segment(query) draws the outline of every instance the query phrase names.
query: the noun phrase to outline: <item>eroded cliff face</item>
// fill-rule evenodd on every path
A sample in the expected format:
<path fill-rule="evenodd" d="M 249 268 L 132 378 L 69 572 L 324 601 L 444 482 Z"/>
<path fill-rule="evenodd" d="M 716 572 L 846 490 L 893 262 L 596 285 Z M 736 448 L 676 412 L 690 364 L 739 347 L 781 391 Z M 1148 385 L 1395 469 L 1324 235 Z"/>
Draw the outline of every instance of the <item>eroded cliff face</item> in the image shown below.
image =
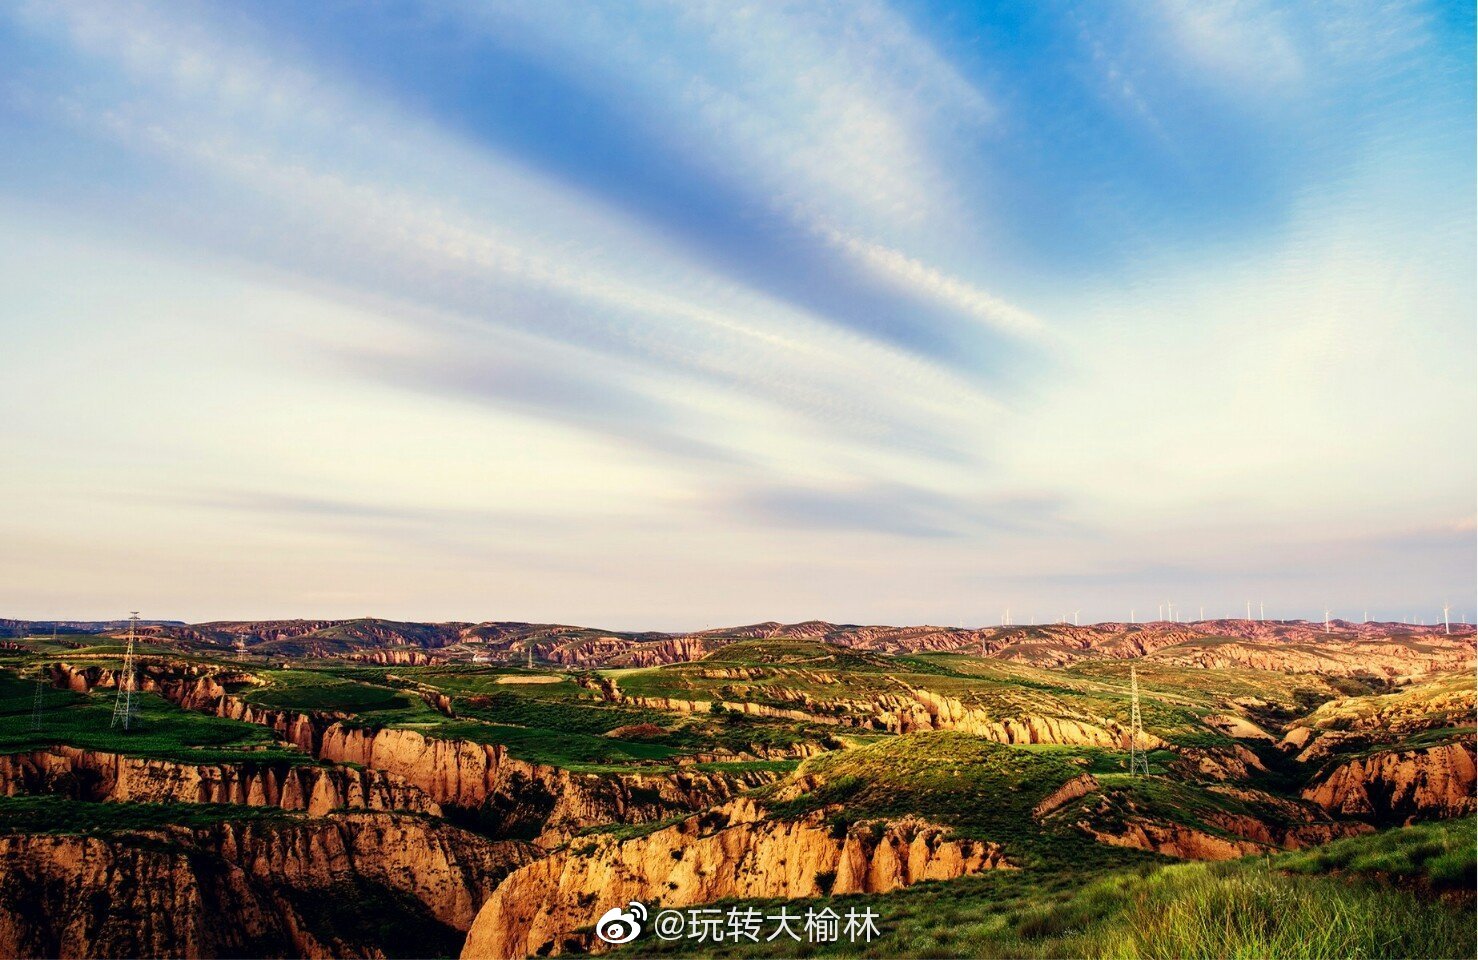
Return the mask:
<path fill-rule="evenodd" d="M 1226 860 L 1278 850 L 1294 850 L 1372 831 L 1368 824 L 1330 821 L 1277 825 L 1246 815 L 1227 813 L 1214 813 L 1205 816 L 1203 826 L 1150 817 L 1132 817 L 1111 826 L 1083 819 L 1077 826 L 1097 841 L 1111 845 L 1145 850 L 1176 858 L 1201 860 Z"/>
<path fill-rule="evenodd" d="M 1033 818 L 1039 820 L 1061 808 L 1072 801 L 1096 791 L 1100 788 L 1100 782 L 1090 774 L 1084 774 L 1070 780 L 1041 800 L 1033 809 Z"/>
<path fill-rule="evenodd" d="M 728 799 L 739 791 L 768 781 L 773 775 L 759 773 L 742 776 L 694 772 L 604 775 L 578 773 L 512 758 L 502 746 L 426 737 L 414 731 L 395 729 L 367 730 L 334 722 L 312 737 L 314 754 L 323 759 L 381 770 L 416 786 L 444 805 L 488 812 L 496 817 L 489 825 L 513 835 L 538 835 L 541 842 L 555 844 L 578 829 L 603 823 L 648 822 L 695 810 Z"/>
<path fill-rule="evenodd" d="M 1042 801 L 1034 813 L 1035 820 L 1071 824 L 1101 843 L 1144 850 L 1184 859 L 1222 860 L 1276 850 L 1299 849 L 1374 830 L 1368 823 L 1334 819 L 1316 804 L 1275 795 L 1244 785 L 1221 783 L 1207 787 L 1202 795 L 1174 800 L 1155 799 L 1122 787 L 1102 788 L 1093 776 L 1085 775 L 1071 781 Z"/>
<path fill-rule="evenodd" d="M 330 767 L 286 762 L 190 764 L 161 759 L 134 757 L 58 745 L 42 750 L 0 756 L 0 792 L 7 796 L 44 793 L 64 795 L 80 800 L 273 806 L 319 816 L 338 809 L 399 810 L 441 817 L 441 807 L 423 791 L 397 777 L 373 770 L 339 766 Z"/>
<path fill-rule="evenodd" d="M 533 856 L 525 844 L 497 843 L 413 816 L 354 814 L 310 821 L 274 823 L 222 823 L 203 830 L 175 827 L 104 838 L 60 835 L 0 835 L 0 955 L 88 957 L 129 956 L 379 956 L 387 925 L 393 925 L 428 955 L 452 949 L 500 878 Z"/>
<path fill-rule="evenodd" d="M 1267 769 L 1255 753 L 1238 743 L 1224 746 L 1200 747 L 1174 746 L 1170 748 L 1178 755 L 1168 766 L 1178 774 L 1195 779 L 1219 781 L 1245 780 L 1257 773 L 1266 773 Z"/>
<path fill-rule="evenodd" d="M 641 641 L 625 638 L 606 636 L 553 647 L 539 653 L 549 661 L 571 666 L 595 666 L 646 667 L 701 659 L 730 642 L 725 639 L 711 639 L 698 636 L 683 636 Z"/>
<path fill-rule="evenodd" d="M 1339 763 L 1304 789 L 1303 796 L 1331 812 L 1368 818 L 1382 822 L 1412 822 L 1421 819 L 1465 816 L 1475 811 L 1475 746 L 1470 740 L 1417 750 L 1384 752 Z"/>
<path fill-rule="evenodd" d="M 1099 718 L 1077 718 L 1037 715 L 1002 718 L 953 698 L 925 689 L 900 684 L 904 695 L 884 699 L 878 706 L 876 726 L 900 734 L 933 730 L 952 731 L 980 736 L 1003 744 L 1065 744 L 1116 747 L 1121 746 L 1122 734 L 1110 722 Z M 1156 738 L 1149 738 L 1158 746 L 1161 742 Z"/>
<path fill-rule="evenodd" d="M 348 661 L 384 665 L 409 666 L 422 666 L 441 662 L 445 657 L 431 654 L 423 650 L 407 648 L 393 648 L 358 651 L 343 655 L 339 658 Z"/>
<path fill-rule="evenodd" d="M 1182 859 L 1205 860 L 1227 860 L 1267 851 L 1266 845 L 1240 837 L 1219 835 L 1193 827 L 1166 821 L 1138 820 L 1124 823 L 1118 830 L 1102 829 L 1086 822 L 1080 825 L 1083 830 L 1099 842 L 1115 846 L 1144 850 Z"/>
<path fill-rule="evenodd" d="M 228 955 L 287 956 L 291 954 L 328 955 L 337 951 L 307 931 L 286 900 L 255 888 L 239 868 L 214 862 L 205 868 L 184 851 L 83 836 L 22 835 L 0 837 L 0 954 L 10 957 L 204 957 Z"/>
<path fill-rule="evenodd" d="M 1471 639 L 1455 643 L 1456 637 L 1429 637 L 1421 644 L 1394 643 L 1385 638 L 1376 640 L 1347 637 L 1328 638 L 1312 636 L 1300 643 L 1239 641 L 1207 645 L 1195 644 L 1164 648 L 1150 655 L 1150 659 L 1163 663 L 1212 669 L 1250 669 L 1284 673 L 1317 673 L 1329 676 L 1380 676 L 1392 679 L 1420 677 L 1437 672 L 1472 669 L 1474 657 Z"/>
<path fill-rule="evenodd" d="M 799 721 L 819 725 L 855 727 L 901 734 L 923 731 L 951 731 L 977 735 L 1003 744 L 1051 744 L 1123 747 L 1127 733 L 1115 722 L 1099 717 L 1071 717 L 1031 714 L 1003 717 L 942 694 L 898 682 L 900 692 L 864 700 L 843 698 L 819 700 L 788 687 L 759 687 L 754 690 L 769 699 L 792 701 L 791 708 L 747 701 L 713 701 L 625 695 L 612 678 L 586 684 L 610 701 L 637 707 L 682 713 L 709 713 L 715 706 L 746 715 Z M 801 674 L 810 683 L 841 682 L 833 675 L 806 671 Z M 726 679 L 745 676 L 750 672 L 742 668 L 708 671 Z M 1166 746 L 1163 740 L 1145 734 L 1143 745 L 1152 749 Z"/>
<path fill-rule="evenodd" d="M 337 764 L 352 764 L 387 775 L 386 782 L 409 785 L 450 815 L 459 810 L 477 815 L 483 828 L 553 846 L 580 828 L 601 824 L 651 822 L 705 808 L 776 778 L 773 772 L 722 773 L 586 774 L 512 758 L 504 747 L 465 740 L 428 737 L 414 730 L 362 727 L 332 713 L 307 713 L 256 706 L 230 693 L 217 676 L 184 671 L 180 674 L 145 670 L 142 685 L 184 708 L 264 726 L 316 759 Z M 57 665 L 53 669 L 53 683 L 80 691 L 117 684 L 111 672 Z M 246 675 L 231 675 L 234 682 L 250 682 Z"/>
<path fill-rule="evenodd" d="M 1009 867 L 999 847 L 990 843 L 952 838 L 944 828 L 918 820 L 856 824 L 839 836 L 819 813 L 798 821 L 766 820 L 762 809 L 752 800 L 740 799 L 644 837 L 623 841 L 605 839 L 581 846 L 581 842 L 510 874 L 479 912 L 461 955 L 466 958 L 506 958 L 601 950 L 602 942 L 573 932 L 591 923 L 609 908 L 633 900 L 672 908 L 732 898 L 802 898 L 823 895 L 829 877 L 831 893 L 886 892 L 924 880 L 945 880 L 994 868 Z"/>

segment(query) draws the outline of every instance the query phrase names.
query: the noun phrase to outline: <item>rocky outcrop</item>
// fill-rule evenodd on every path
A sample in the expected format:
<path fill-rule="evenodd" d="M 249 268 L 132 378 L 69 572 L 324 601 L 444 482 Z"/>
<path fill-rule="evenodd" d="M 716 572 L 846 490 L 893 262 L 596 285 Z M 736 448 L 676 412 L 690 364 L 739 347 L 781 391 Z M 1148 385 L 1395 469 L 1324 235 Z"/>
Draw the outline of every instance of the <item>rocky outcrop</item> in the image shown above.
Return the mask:
<path fill-rule="evenodd" d="M 1316 634 L 1291 642 L 1255 642 L 1242 640 L 1174 645 L 1154 652 L 1149 659 L 1162 663 L 1211 669 L 1248 669 L 1286 673 L 1316 673 L 1328 676 L 1373 677 L 1396 679 L 1419 677 L 1441 671 L 1472 670 L 1475 655 L 1471 639 L 1428 635 L 1419 643 L 1396 642 L 1389 638 L 1365 639 L 1349 636 L 1321 636 Z"/>
<path fill-rule="evenodd" d="M 1188 859 L 1221 860 L 1277 850 L 1300 849 L 1373 830 L 1367 823 L 1332 819 L 1328 812 L 1309 802 L 1282 797 L 1243 785 L 1217 784 L 1206 787 L 1176 787 L 1167 798 L 1127 785 L 1101 790 L 1085 789 L 1067 790 L 1071 783 L 1041 804 L 1046 808 L 1037 818 L 1072 824 L 1099 842 Z"/>
<path fill-rule="evenodd" d="M 443 805 L 489 811 L 496 816 L 490 826 L 523 836 L 538 835 L 543 842 L 556 842 L 584 827 L 613 822 L 651 822 L 727 800 L 741 790 L 767 782 L 774 775 L 757 772 L 743 776 L 696 772 L 597 775 L 580 773 L 512 758 L 502 746 L 426 737 L 416 731 L 399 729 L 368 730 L 336 722 L 313 734 L 310 748 L 317 757 L 341 763 L 352 763 L 388 773 L 420 788 Z"/>
<path fill-rule="evenodd" d="M 647 836 L 623 841 L 605 839 L 581 848 L 578 844 L 510 874 L 480 911 L 461 955 L 466 958 L 506 958 L 598 950 L 604 945 L 575 931 L 590 924 L 609 908 L 633 900 L 676 907 L 731 898 L 804 898 L 830 893 L 884 892 L 924 880 L 944 880 L 1008 865 L 998 847 L 990 843 L 952 838 L 944 828 L 917 820 L 855 824 L 843 834 L 829 827 L 820 813 L 798 821 L 768 820 L 753 800 L 741 799 Z"/>
<path fill-rule="evenodd" d="M 1472 740 L 1416 750 L 1383 752 L 1339 763 L 1304 789 L 1303 797 L 1332 812 L 1365 817 L 1381 822 L 1412 822 L 1419 819 L 1466 816 L 1475 811 L 1475 760 Z"/>
<path fill-rule="evenodd" d="M 1125 746 L 1127 733 L 1113 721 L 1097 717 L 1071 717 L 1031 714 L 1003 717 L 951 697 L 895 680 L 902 692 L 863 700 L 848 699 L 820 701 L 786 687 L 762 688 L 752 691 L 774 698 L 788 697 L 796 704 L 792 708 L 748 701 L 713 701 L 624 695 L 614 679 L 585 680 L 583 684 L 611 702 L 667 712 L 703 714 L 719 710 L 766 718 L 793 720 L 820 725 L 857 727 L 900 734 L 922 731 L 953 731 L 980 736 L 1003 744 L 1050 744 L 1091 745 L 1118 748 Z M 1147 733 L 1141 742 L 1152 749 L 1166 746 L 1164 741 Z M 807 683 L 825 682 L 827 675 L 808 672 Z"/>
<path fill-rule="evenodd" d="M 1196 779 L 1220 781 L 1233 780 L 1245 780 L 1255 773 L 1266 773 L 1267 769 L 1257 755 L 1240 743 L 1226 746 L 1202 747 L 1173 746 L 1172 750 L 1178 755 L 1169 764 L 1170 769 L 1178 774 Z"/>
<path fill-rule="evenodd" d="M 313 935 L 285 898 L 256 888 L 241 869 L 213 861 L 206 864 L 182 850 L 82 836 L 23 835 L 0 837 L 0 954 L 9 957 L 94 957 L 331 956 L 339 951 Z"/>
<path fill-rule="evenodd" d="M 128 956 L 187 957 L 230 956 L 379 956 L 386 930 L 403 931 L 411 954 L 437 955 L 453 949 L 498 881 L 512 869 L 530 861 L 531 853 L 523 844 L 494 842 L 426 820 L 404 815 L 352 814 L 311 821 L 222 823 L 201 829 L 174 827 L 106 837 L 55 835 L 0 835 L 0 955 L 91 957 Z"/>
<path fill-rule="evenodd" d="M 1002 744 L 1045 744 L 1086 745 L 1120 748 L 1127 744 L 1127 733 L 1112 721 L 1098 717 L 1071 717 L 1031 714 L 1003 718 L 957 699 L 899 682 L 906 696 L 884 698 L 879 702 L 873 726 L 902 734 L 918 731 L 945 730 L 980 736 Z M 1150 734 L 1143 734 L 1141 744 L 1152 749 L 1167 746 L 1164 741 Z"/>
<path fill-rule="evenodd" d="M 1215 812 L 1204 815 L 1203 826 L 1152 818 L 1128 819 L 1113 829 L 1087 821 L 1080 822 L 1079 827 L 1097 840 L 1110 845 L 1144 850 L 1182 859 L 1223 860 L 1272 851 L 1300 849 L 1371 831 L 1369 824 L 1326 821 L 1275 824 L 1244 814 Z"/>
<path fill-rule="evenodd" d="M 1227 860 L 1264 852 L 1269 849 L 1266 844 L 1243 838 L 1217 834 L 1191 826 L 1166 821 L 1145 820 L 1127 822 L 1117 831 L 1105 830 L 1085 822 L 1079 826 L 1097 841 L 1110 845 L 1144 850 L 1182 859 L 1205 860 Z"/>
<path fill-rule="evenodd" d="M 273 806 L 319 816 L 340 809 L 399 810 L 440 817 L 442 809 L 420 789 L 380 771 L 341 766 L 332 767 L 286 761 L 197 764 L 92 751 L 61 745 L 41 750 L 0 756 L 0 792 L 5 795 L 55 793 L 82 800 Z"/>
<path fill-rule="evenodd" d="M 158 662 L 146 660 L 140 664 L 137 679 L 139 690 L 158 693 L 189 709 L 196 709 L 195 702 L 204 703 L 226 695 L 229 687 L 261 685 L 262 681 L 254 675 L 244 671 L 224 670 L 174 662 Z M 94 689 L 116 689 L 121 671 L 93 664 L 76 666 L 63 661 L 48 666 L 52 686 L 83 694 Z"/>
<path fill-rule="evenodd" d="M 423 650 L 411 648 L 383 649 L 363 650 L 343 655 L 339 658 L 348 661 L 381 665 L 406 666 L 423 666 L 441 662 L 446 658 L 442 655 L 434 655 Z"/>
<path fill-rule="evenodd" d="M 1371 743 L 1395 743 L 1426 730 L 1470 726 L 1478 706 L 1478 699 L 1473 672 L 1466 670 L 1461 673 L 1431 677 L 1422 682 L 1397 686 L 1394 690 L 1382 694 L 1338 698 L 1325 702 L 1299 721 L 1288 736 L 1299 730 L 1307 730 L 1304 739 L 1317 732 L 1323 738 L 1362 739 Z"/>
<path fill-rule="evenodd" d="M 1039 820 L 1070 802 L 1099 789 L 1100 782 L 1090 774 L 1083 774 L 1068 781 L 1037 804 L 1032 813 L 1033 818 Z"/>
<path fill-rule="evenodd" d="M 1254 740 L 1271 742 L 1276 739 L 1260 727 L 1243 717 L 1233 714 L 1206 715 L 1202 719 L 1206 724 L 1236 739 Z"/>
<path fill-rule="evenodd" d="M 699 637 L 683 636 L 643 642 L 635 642 L 613 637 L 605 637 L 572 644 L 550 651 L 547 658 L 552 662 L 573 666 L 602 665 L 617 667 L 645 667 L 698 660 L 727 644 L 728 640 L 712 640 Z"/>

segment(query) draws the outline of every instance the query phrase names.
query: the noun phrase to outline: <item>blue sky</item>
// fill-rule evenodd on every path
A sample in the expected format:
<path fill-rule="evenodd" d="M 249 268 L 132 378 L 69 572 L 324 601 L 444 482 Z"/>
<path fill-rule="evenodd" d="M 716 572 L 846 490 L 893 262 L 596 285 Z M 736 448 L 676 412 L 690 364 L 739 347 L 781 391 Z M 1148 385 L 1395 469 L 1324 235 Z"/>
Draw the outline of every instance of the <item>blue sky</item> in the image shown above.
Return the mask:
<path fill-rule="evenodd" d="M 365 5 L 75 2 L 0 4 L 0 330 L 7 368 L 0 603 L 9 615 L 236 617 L 285 615 L 548 620 L 673 629 L 771 618 L 950 623 L 1129 615 L 1166 601 L 1220 615 L 1262 598 L 1272 615 L 1421 616 L 1474 602 L 1474 28 L 1471 3 L 1092 3 L 381 2 Z"/>

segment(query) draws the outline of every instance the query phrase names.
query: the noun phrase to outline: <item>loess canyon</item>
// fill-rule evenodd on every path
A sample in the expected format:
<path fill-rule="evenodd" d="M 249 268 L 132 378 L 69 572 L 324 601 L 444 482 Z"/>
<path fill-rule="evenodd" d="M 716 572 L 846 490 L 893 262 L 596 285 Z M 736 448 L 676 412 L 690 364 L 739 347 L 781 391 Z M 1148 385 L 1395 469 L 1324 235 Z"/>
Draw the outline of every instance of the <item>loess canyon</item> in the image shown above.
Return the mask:
<path fill-rule="evenodd" d="M 675 635 L 518 623 L 409 623 L 372 620 L 154 624 L 140 636 L 136 674 L 126 674 L 118 628 L 10 623 L 15 637 L 0 652 L 0 954 L 18 957 L 526 957 L 606 952 L 683 953 L 647 931 L 625 948 L 594 933 L 604 914 L 636 900 L 652 911 L 783 902 L 804 910 L 864 904 L 881 918 L 873 955 L 903 955 L 940 896 L 971 917 L 1011 916 L 1012 952 L 1056 933 L 1028 918 L 1088 884 L 1162 883 L 1182 861 L 1277 864 L 1290 875 L 1361 844 L 1387 844 L 1475 814 L 1474 633 L 1402 625 L 1244 621 L 966 629 L 769 623 Z M 1441 910 L 1473 910 L 1462 890 L 1473 848 L 1444 834 L 1441 849 L 1424 840 L 1430 877 L 1379 873 L 1398 897 L 1433 891 Z M 137 712 L 126 730 L 112 724 L 119 688 L 133 686 Z M 773 956 L 780 947 L 745 941 L 725 949 Z M 1143 731 L 1134 732 L 1132 684 L 1138 684 Z M 1149 771 L 1130 774 L 1131 745 Z M 1345 884 L 1334 866 L 1317 883 Z"/>

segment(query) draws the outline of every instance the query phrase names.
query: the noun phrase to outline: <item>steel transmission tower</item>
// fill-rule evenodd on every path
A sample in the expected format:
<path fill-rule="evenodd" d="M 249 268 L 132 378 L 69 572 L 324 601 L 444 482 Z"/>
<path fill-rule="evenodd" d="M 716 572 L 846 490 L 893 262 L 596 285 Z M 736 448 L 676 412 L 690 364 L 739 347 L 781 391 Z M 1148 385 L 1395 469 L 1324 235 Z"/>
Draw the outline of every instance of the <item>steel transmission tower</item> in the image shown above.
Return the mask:
<path fill-rule="evenodd" d="M 126 732 L 137 719 L 137 707 L 132 697 L 136 686 L 135 659 L 135 645 L 138 614 L 135 610 L 130 615 L 126 649 L 123 667 L 119 677 L 117 694 L 111 724 L 115 728 L 121 725 Z"/>
<path fill-rule="evenodd" d="M 45 674 L 43 673 L 38 675 L 35 688 L 33 704 L 32 731 L 41 731 L 45 693 L 47 684 Z"/>
<path fill-rule="evenodd" d="M 1131 775 L 1149 775 L 1147 756 L 1146 752 L 1140 748 L 1140 741 L 1143 734 L 1137 673 L 1131 664 L 1131 697 L 1130 752 L 1129 771 Z"/>

